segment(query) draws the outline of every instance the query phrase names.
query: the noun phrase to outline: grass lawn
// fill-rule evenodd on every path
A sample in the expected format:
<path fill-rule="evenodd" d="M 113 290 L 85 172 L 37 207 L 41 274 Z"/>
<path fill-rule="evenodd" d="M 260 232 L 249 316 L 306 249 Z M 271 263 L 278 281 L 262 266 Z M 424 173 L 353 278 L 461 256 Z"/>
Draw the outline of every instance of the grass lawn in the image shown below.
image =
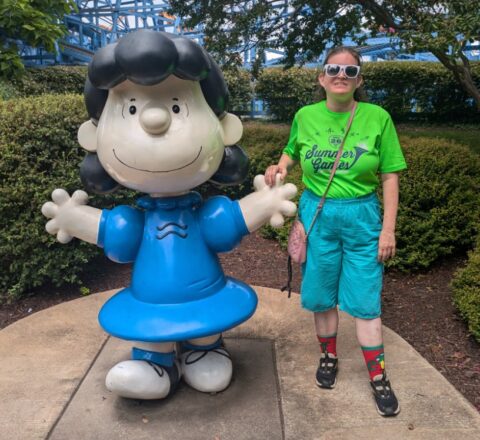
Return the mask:
<path fill-rule="evenodd" d="M 412 137 L 424 137 L 449 139 L 469 146 L 473 152 L 480 154 L 480 125 L 465 125 L 453 126 L 429 125 L 431 126 L 414 124 L 397 124 L 396 126 L 399 134 Z"/>

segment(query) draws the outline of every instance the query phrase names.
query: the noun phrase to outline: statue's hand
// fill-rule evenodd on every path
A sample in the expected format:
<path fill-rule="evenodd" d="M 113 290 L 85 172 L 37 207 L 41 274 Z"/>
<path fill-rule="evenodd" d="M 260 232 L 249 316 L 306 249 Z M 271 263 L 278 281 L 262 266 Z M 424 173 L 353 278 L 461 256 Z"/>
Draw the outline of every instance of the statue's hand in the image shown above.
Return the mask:
<path fill-rule="evenodd" d="M 256 192 L 263 195 L 262 196 L 260 204 L 266 209 L 269 215 L 269 222 L 271 226 L 277 228 L 283 226 L 284 222 L 284 216 L 292 217 L 296 212 L 296 205 L 290 201 L 296 194 L 297 190 L 296 186 L 291 183 L 283 184 L 281 178 L 280 174 L 277 173 L 274 186 L 269 186 L 265 180 L 265 176 L 261 175 L 257 175 L 254 180 L 254 187 Z"/>
<path fill-rule="evenodd" d="M 46 202 L 42 207 L 41 211 L 44 216 L 51 219 L 46 224 L 46 231 L 52 235 L 56 234 L 57 240 L 61 243 L 67 243 L 72 240 L 73 235 L 70 231 L 72 226 L 78 224 L 82 213 L 78 206 L 86 205 L 88 198 L 87 193 L 81 190 L 76 190 L 71 197 L 64 189 L 55 189 L 52 193 L 52 201 Z"/>

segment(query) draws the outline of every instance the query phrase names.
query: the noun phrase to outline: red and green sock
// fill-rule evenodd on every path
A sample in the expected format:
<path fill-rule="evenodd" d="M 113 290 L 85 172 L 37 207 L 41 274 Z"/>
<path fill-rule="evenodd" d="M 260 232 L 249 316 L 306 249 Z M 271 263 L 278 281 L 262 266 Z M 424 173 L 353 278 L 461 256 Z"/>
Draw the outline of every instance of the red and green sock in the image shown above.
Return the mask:
<path fill-rule="evenodd" d="M 332 355 L 337 356 L 336 343 L 337 334 L 335 332 L 335 334 L 323 336 L 321 335 L 317 335 L 318 340 L 320 344 L 320 346 L 322 353 L 325 351 Z"/>
<path fill-rule="evenodd" d="M 367 368 L 372 381 L 376 376 L 383 374 L 385 368 L 384 357 L 384 348 L 383 344 L 376 346 L 369 347 L 361 346 Z"/>

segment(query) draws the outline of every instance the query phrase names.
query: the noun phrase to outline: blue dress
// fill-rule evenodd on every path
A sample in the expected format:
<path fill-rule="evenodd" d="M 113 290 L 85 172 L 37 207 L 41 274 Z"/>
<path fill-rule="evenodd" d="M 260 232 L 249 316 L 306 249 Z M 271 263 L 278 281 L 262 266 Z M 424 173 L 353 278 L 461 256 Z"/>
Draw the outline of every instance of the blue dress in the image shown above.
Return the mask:
<path fill-rule="evenodd" d="M 141 209 L 124 206 L 102 211 L 98 242 L 110 259 L 120 263 L 134 262 L 131 284 L 108 300 L 99 312 L 99 322 L 106 332 L 122 339 L 152 342 L 182 341 L 217 334 L 234 327 L 251 317 L 256 309 L 257 297 L 253 289 L 244 283 L 224 275 L 216 253 L 232 250 L 249 233 L 238 203 L 225 197 L 214 197 L 203 203 L 200 195 L 194 191 L 182 196 L 165 198 L 142 197 L 137 203 Z"/>

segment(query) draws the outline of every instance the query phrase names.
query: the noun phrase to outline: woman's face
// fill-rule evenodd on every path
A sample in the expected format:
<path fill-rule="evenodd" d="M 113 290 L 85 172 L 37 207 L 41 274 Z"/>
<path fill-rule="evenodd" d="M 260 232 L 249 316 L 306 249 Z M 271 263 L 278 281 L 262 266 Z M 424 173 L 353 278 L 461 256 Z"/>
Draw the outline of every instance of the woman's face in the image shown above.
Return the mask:
<path fill-rule="evenodd" d="M 319 83 L 326 90 L 327 99 L 342 102 L 348 101 L 352 99 L 356 89 L 362 84 L 363 80 L 360 74 L 355 78 L 351 78 L 347 77 L 344 68 L 340 68 L 340 73 L 336 76 L 329 76 L 323 71 L 319 76 Z M 340 52 L 329 57 L 326 64 L 334 64 L 342 66 L 353 65 L 358 66 L 358 63 L 354 56 L 348 52 Z"/>

